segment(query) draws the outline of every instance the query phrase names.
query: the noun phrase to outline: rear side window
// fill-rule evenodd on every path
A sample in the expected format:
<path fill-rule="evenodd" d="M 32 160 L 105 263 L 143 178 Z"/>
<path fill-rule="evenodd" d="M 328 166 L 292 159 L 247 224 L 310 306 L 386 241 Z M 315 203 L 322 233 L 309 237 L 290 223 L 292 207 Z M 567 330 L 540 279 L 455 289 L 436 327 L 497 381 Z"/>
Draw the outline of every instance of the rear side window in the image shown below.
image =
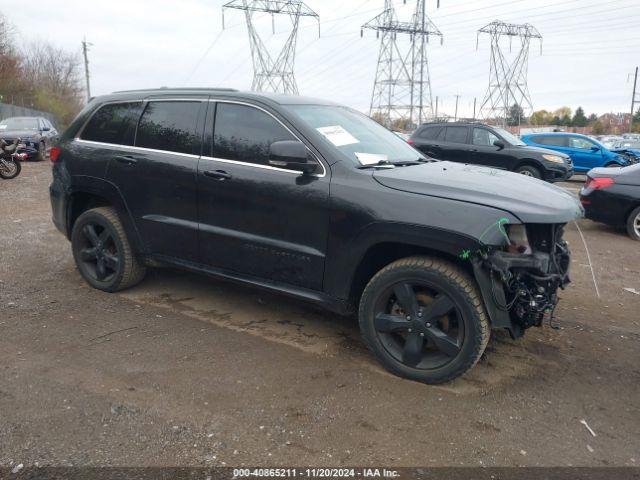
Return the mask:
<path fill-rule="evenodd" d="M 446 131 L 445 140 L 446 142 L 455 143 L 467 143 L 467 135 L 468 127 L 456 126 L 454 127 L 446 127 Z"/>
<path fill-rule="evenodd" d="M 188 154 L 199 154 L 200 141 L 197 132 L 198 118 L 202 102 L 172 101 L 150 101 L 147 106 L 140 120 L 136 137 L 136 147 Z"/>
<path fill-rule="evenodd" d="M 426 127 L 421 130 L 417 136 L 421 139 L 428 140 L 435 140 L 438 136 L 438 135 L 443 128 L 444 127 L 434 126 L 429 126 L 431 127 Z"/>
<path fill-rule="evenodd" d="M 539 144 L 551 146 L 566 147 L 567 145 L 567 141 L 566 137 L 560 136 L 536 136 L 538 137 L 533 137 L 533 141 Z"/>
<path fill-rule="evenodd" d="M 142 102 L 134 103 L 121 103 L 107 104 L 99 108 L 85 127 L 80 139 L 105 143 L 132 146 L 134 141 L 135 130 L 138 119 L 142 109 Z"/>
<path fill-rule="evenodd" d="M 263 165 L 268 165 L 270 144 L 278 141 L 297 140 L 292 134 L 270 115 L 256 108 L 243 105 L 221 103 L 217 105 L 214 135 L 213 157 Z"/>

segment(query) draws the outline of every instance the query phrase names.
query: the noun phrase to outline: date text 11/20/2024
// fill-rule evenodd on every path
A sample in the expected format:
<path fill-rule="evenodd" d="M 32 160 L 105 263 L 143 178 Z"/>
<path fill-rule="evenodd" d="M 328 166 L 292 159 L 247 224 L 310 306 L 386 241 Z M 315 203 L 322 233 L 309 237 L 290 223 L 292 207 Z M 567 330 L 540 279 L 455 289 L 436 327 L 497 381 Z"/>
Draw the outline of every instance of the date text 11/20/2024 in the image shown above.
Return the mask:
<path fill-rule="evenodd" d="M 380 468 L 364 468 L 360 469 L 348 468 L 305 468 L 301 469 L 297 468 L 258 468 L 254 469 L 233 469 L 233 478 L 293 478 L 297 477 L 306 478 L 400 478 L 399 471 Z"/>

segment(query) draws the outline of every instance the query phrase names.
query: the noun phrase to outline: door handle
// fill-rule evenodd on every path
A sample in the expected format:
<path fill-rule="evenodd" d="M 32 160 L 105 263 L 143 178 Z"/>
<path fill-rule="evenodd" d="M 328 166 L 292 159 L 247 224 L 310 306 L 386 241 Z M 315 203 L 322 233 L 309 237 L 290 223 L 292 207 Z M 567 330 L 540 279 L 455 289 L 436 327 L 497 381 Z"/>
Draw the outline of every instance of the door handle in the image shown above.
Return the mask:
<path fill-rule="evenodd" d="M 205 171 L 204 174 L 205 176 L 221 181 L 223 181 L 231 179 L 233 177 L 228 173 L 227 172 L 220 170 L 216 170 L 218 171 Z"/>
<path fill-rule="evenodd" d="M 119 156 L 114 159 L 118 162 L 127 165 L 132 166 L 136 164 L 137 164 L 137 159 L 131 156 Z"/>

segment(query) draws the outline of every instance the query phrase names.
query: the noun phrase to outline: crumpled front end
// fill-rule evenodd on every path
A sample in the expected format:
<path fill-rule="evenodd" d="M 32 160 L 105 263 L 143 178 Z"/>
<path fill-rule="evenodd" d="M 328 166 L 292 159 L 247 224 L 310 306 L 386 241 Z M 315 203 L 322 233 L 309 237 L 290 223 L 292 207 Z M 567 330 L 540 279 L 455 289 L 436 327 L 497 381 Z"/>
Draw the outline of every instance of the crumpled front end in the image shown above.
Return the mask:
<path fill-rule="evenodd" d="M 474 269 L 488 308 L 494 327 L 506 327 L 514 338 L 522 336 L 525 330 L 533 326 L 541 326 L 545 318 L 551 319 L 558 302 L 558 291 L 570 283 L 570 253 L 567 242 L 563 239 L 564 224 L 529 224 L 508 226 L 506 230 L 509 241 L 503 247 L 491 248 L 480 254 L 474 262 Z"/>

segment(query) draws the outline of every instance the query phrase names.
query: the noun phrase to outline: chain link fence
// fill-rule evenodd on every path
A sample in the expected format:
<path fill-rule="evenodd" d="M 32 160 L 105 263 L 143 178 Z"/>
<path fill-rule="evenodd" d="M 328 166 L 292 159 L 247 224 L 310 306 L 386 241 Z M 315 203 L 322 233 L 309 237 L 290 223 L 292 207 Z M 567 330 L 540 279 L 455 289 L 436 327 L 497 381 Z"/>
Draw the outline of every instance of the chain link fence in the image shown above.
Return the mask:
<path fill-rule="evenodd" d="M 0 103 L 0 121 L 7 118 L 12 117 L 18 117 L 22 116 L 33 117 L 43 117 L 47 119 L 55 126 L 57 126 L 57 122 L 55 117 L 51 113 L 45 112 L 5 103 Z"/>

